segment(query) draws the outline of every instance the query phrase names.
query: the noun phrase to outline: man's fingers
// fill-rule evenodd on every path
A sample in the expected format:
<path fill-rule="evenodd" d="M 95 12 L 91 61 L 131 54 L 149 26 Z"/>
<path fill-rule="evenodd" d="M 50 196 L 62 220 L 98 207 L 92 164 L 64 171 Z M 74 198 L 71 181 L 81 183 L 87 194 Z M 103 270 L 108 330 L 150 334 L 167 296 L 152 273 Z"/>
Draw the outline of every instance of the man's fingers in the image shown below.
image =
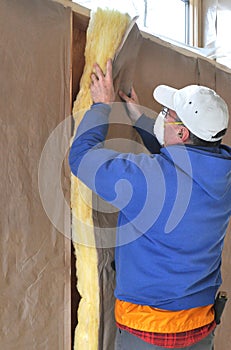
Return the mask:
<path fill-rule="evenodd" d="M 106 69 L 106 73 L 105 75 L 100 67 L 96 62 L 93 67 L 95 72 L 91 74 L 91 87 L 90 85 L 91 93 L 94 102 L 110 103 L 114 102 L 115 98 L 115 94 L 112 77 L 112 64 L 111 60 L 108 60 Z"/>
<path fill-rule="evenodd" d="M 138 99 L 137 95 L 133 87 L 131 89 L 131 98 L 135 101 L 139 100 Z"/>
<path fill-rule="evenodd" d="M 130 102 L 131 99 L 121 90 L 119 92 L 120 97 L 126 102 Z"/>
<path fill-rule="evenodd" d="M 97 80 L 98 82 L 98 80 L 95 74 L 93 72 L 91 76 L 92 83 L 95 83 Z"/>
<path fill-rule="evenodd" d="M 110 58 L 107 62 L 106 67 L 106 73 L 105 77 L 111 80 L 112 80 L 112 61 Z"/>
<path fill-rule="evenodd" d="M 94 65 L 96 76 L 97 76 L 99 80 L 105 77 L 104 76 L 104 75 L 99 65 L 97 64 Z"/>
<path fill-rule="evenodd" d="M 103 78 L 106 78 L 110 80 L 112 80 L 112 61 L 113 60 L 109 59 L 106 64 L 106 72 L 105 76 L 102 70 L 98 64 L 96 62 L 94 65 L 96 79 L 97 77 L 99 81 L 100 80 Z"/>
<path fill-rule="evenodd" d="M 131 90 L 131 96 L 127 96 L 124 92 L 120 90 L 119 93 L 120 97 L 127 103 L 134 103 L 138 104 L 138 98 L 134 90 Z"/>

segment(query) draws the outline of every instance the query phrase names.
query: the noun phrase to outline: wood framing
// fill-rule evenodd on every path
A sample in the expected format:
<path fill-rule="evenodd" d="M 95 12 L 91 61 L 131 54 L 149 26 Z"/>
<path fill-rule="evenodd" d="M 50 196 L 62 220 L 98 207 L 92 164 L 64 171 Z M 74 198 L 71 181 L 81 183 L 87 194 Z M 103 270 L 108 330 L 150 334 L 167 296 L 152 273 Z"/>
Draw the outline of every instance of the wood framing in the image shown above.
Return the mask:
<path fill-rule="evenodd" d="M 202 5 L 201 0 L 190 0 L 189 8 L 190 16 L 190 30 L 189 41 L 189 45 L 199 47 L 203 46 L 202 45 L 202 29 L 201 25 L 202 15 Z"/>

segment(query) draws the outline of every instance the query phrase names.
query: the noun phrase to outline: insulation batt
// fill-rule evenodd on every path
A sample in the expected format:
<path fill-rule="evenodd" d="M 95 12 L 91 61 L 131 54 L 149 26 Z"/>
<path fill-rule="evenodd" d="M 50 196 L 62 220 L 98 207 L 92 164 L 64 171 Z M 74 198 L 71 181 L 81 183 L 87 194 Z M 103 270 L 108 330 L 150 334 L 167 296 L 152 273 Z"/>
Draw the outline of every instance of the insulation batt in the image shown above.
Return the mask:
<path fill-rule="evenodd" d="M 92 193 L 85 185 L 72 175 L 71 182 L 72 229 L 72 237 L 76 256 L 77 286 L 81 299 L 78 311 L 78 323 L 75 334 L 74 350 L 98 350 L 99 346 L 99 324 L 100 320 L 99 279 L 97 267 L 97 251 L 94 236 L 94 227 L 92 215 Z M 130 22 L 129 15 L 122 14 L 117 11 L 113 11 L 98 9 L 91 17 L 87 33 L 87 38 L 85 52 L 85 65 L 80 84 L 80 90 L 74 104 L 73 113 L 75 124 L 75 131 L 78 126 L 86 110 L 90 107 L 92 103 L 90 91 L 91 74 L 93 65 L 96 62 L 105 70 L 108 58 L 113 58 L 117 49 Z"/>

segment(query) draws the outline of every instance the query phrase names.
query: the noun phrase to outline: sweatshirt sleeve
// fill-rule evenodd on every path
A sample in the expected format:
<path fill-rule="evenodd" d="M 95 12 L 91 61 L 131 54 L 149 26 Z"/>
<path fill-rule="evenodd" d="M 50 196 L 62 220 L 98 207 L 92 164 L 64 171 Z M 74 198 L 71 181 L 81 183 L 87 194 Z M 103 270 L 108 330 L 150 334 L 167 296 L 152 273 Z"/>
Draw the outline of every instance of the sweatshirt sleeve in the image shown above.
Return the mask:
<path fill-rule="evenodd" d="M 80 179 L 81 181 L 102 198 L 124 212 L 131 219 L 139 213 L 143 207 L 147 198 L 147 187 L 148 177 L 145 172 L 143 165 L 146 159 L 151 159 L 152 155 L 143 154 L 123 153 L 104 147 L 104 142 L 108 128 L 108 119 L 110 112 L 110 106 L 103 104 L 97 104 L 92 106 L 90 110 L 86 112 L 78 128 L 71 147 L 69 155 L 69 162 L 72 173 Z"/>
<path fill-rule="evenodd" d="M 89 110 L 85 114 L 77 129 L 69 154 L 69 164 L 72 172 L 75 176 L 79 176 L 78 175 L 80 164 L 87 152 L 95 147 L 102 147 L 104 141 L 108 130 L 108 120 L 111 109 L 109 105 L 103 104 L 93 104 Z"/>
<path fill-rule="evenodd" d="M 150 153 L 155 154 L 160 153 L 161 146 L 158 141 L 153 132 L 153 128 L 154 126 L 155 120 L 146 116 L 143 113 L 140 118 L 137 121 L 134 126 L 137 131 L 141 137 L 144 144 Z"/>

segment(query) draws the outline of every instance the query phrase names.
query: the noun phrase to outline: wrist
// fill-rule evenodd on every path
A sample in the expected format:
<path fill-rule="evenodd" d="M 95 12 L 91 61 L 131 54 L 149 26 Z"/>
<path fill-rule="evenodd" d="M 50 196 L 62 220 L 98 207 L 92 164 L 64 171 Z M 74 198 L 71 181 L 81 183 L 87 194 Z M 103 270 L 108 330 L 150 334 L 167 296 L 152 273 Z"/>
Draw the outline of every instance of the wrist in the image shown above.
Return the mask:
<path fill-rule="evenodd" d="M 132 122 L 133 125 L 135 125 L 142 115 L 142 113 L 138 113 L 136 114 L 131 115 L 130 113 L 129 117 Z"/>
<path fill-rule="evenodd" d="M 93 103 L 91 107 L 92 108 L 97 108 L 97 106 L 101 108 L 105 109 L 105 111 L 110 111 L 111 109 L 111 105 L 103 102 L 93 102 Z"/>

